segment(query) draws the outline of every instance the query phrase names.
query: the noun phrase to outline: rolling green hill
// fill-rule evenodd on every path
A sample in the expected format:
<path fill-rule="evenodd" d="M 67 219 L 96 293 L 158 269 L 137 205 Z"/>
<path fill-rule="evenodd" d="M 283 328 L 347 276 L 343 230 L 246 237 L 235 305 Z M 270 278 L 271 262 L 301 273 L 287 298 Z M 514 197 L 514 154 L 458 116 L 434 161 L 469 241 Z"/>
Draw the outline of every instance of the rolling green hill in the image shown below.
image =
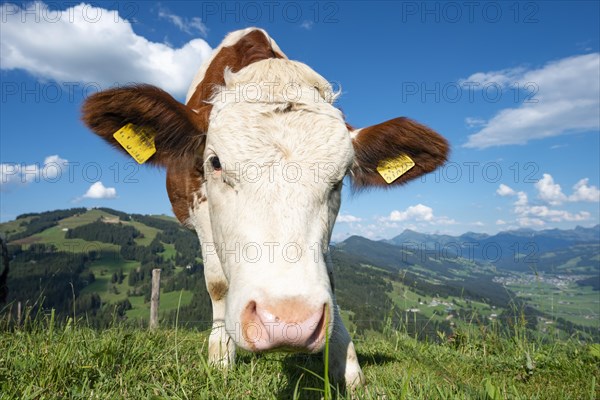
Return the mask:
<path fill-rule="evenodd" d="M 108 326 L 115 318 L 143 324 L 148 319 L 149 307 L 150 273 L 153 268 L 162 268 L 161 301 L 161 316 L 167 320 L 172 319 L 181 293 L 181 311 L 185 312 L 192 303 L 208 303 L 207 307 L 196 307 L 200 313 L 195 318 L 205 326 L 210 319 L 210 303 L 204 287 L 201 256 L 197 236 L 183 227 L 173 218 L 161 216 L 129 215 L 112 209 L 78 209 L 60 210 L 19 216 L 16 220 L 0 225 L 0 234 L 6 238 L 11 259 L 8 283 L 11 312 L 16 314 L 16 304 L 20 302 L 35 311 L 55 309 L 59 318 L 74 314 L 86 315 L 94 326 Z"/>

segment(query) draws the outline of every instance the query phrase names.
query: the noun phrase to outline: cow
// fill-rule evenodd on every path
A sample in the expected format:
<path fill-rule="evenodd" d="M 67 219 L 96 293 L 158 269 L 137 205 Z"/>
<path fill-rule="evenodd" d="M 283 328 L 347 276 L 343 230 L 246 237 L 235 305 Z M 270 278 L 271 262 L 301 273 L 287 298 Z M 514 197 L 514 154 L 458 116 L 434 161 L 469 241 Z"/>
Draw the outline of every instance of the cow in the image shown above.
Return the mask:
<path fill-rule="evenodd" d="M 366 383 L 352 341 L 343 323 L 335 300 L 332 267 L 327 251 L 340 205 L 344 178 L 348 177 L 354 190 L 397 186 L 436 169 L 446 161 L 449 148 L 447 141 L 428 127 L 403 117 L 359 129 L 353 128 L 334 104 L 339 92 L 334 91 L 331 84 L 305 64 L 289 59 L 263 29 L 247 28 L 229 34 L 196 73 L 183 105 L 160 88 L 143 84 L 110 89 L 90 96 L 82 105 L 82 119 L 88 128 L 121 151 L 133 146 L 134 157 L 148 158 L 148 164 L 166 168 L 166 187 L 174 214 L 181 223 L 195 230 L 201 243 L 207 289 L 212 302 L 213 320 L 208 349 L 209 363 L 224 367 L 233 365 L 237 346 L 256 353 L 275 349 L 313 353 L 322 351 L 328 342 L 331 377 L 353 389 Z M 124 128 L 127 140 L 139 140 L 139 144 L 125 144 L 118 139 Z"/>

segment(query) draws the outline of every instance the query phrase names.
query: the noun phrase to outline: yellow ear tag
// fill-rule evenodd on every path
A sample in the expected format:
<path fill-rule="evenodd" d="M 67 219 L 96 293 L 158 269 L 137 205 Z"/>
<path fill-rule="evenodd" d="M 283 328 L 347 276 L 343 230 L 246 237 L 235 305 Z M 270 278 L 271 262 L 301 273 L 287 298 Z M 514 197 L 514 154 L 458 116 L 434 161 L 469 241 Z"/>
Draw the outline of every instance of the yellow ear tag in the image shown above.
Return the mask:
<path fill-rule="evenodd" d="M 129 154 L 140 164 L 142 164 L 148 160 L 156 151 L 154 140 L 155 132 L 149 128 L 134 125 L 130 123 L 121 128 L 113 134 L 114 137 Z"/>
<path fill-rule="evenodd" d="M 415 165 L 414 161 L 406 154 L 402 154 L 395 158 L 380 161 L 377 167 L 377 170 L 387 183 L 390 184 L 414 167 Z"/>

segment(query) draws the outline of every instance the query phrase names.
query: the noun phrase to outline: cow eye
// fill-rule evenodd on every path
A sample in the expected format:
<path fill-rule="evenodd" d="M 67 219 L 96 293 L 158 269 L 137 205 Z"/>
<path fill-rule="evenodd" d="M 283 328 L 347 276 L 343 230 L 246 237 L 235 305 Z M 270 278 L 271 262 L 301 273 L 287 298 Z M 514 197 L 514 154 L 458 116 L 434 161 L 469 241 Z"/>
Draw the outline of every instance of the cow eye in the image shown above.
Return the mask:
<path fill-rule="evenodd" d="M 222 169 L 222 167 L 219 159 L 217 156 L 213 156 L 210 160 L 211 165 L 214 171 L 221 171 Z"/>

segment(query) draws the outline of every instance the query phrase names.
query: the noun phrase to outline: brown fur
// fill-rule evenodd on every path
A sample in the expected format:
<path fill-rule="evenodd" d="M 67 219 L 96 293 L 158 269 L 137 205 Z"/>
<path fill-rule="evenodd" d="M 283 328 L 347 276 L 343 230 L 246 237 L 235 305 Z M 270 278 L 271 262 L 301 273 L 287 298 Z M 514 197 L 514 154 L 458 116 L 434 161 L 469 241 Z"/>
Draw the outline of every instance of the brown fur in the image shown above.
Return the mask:
<path fill-rule="evenodd" d="M 255 30 L 242 37 L 235 45 L 222 48 L 212 62 L 206 71 L 204 78 L 198 85 L 194 93 L 188 102 L 188 106 L 197 109 L 209 107 L 205 102 L 213 96 L 215 88 L 225 84 L 224 77 L 224 71 L 228 66 L 233 72 L 237 72 L 241 69 L 255 62 L 271 58 L 283 58 L 283 56 L 273 50 L 266 36 L 261 31 Z"/>
<path fill-rule="evenodd" d="M 194 162 L 178 163 L 171 163 L 167 169 L 166 187 L 173 211 L 175 215 L 181 223 L 186 224 L 189 217 L 189 210 L 194 201 L 194 196 L 202 196 L 198 201 L 203 202 L 205 199 L 201 194 L 201 186 L 203 178 L 203 163 L 199 154 Z"/>
<path fill-rule="evenodd" d="M 355 161 L 352 170 L 352 183 L 354 189 L 359 190 L 369 186 L 378 187 L 389 187 L 403 184 L 424 174 L 431 172 L 446 162 L 449 150 L 448 142 L 441 136 L 427 127 L 407 118 L 401 117 L 361 129 L 353 143 L 355 154 Z M 415 162 L 415 166 L 389 185 L 376 170 L 380 161 L 397 157 L 402 154 L 406 154 Z"/>
<path fill-rule="evenodd" d="M 211 282 L 209 285 L 208 289 L 210 296 L 213 301 L 217 301 L 223 299 L 226 295 L 228 291 L 228 285 L 226 282 L 222 281 L 218 281 L 216 282 Z"/>
<path fill-rule="evenodd" d="M 137 85 L 108 90 L 91 95 L 85 102 L 82 108 L 82 119 L 89 128 L 105 140 L 122 151 L 125 151 L 113 136 L 116 131 L 128 123 L 149 127 L 156 131 L 155 144 L 157 151 L 150 159 L 150 163 L 165 166 L 171 161 L 176 161 L 193 154 L 197 154 L 203 149 L 204 135 L 208 126 L 208 115 L 199 115 L 177 101 L 165 91 L 150 85 Z"/>

